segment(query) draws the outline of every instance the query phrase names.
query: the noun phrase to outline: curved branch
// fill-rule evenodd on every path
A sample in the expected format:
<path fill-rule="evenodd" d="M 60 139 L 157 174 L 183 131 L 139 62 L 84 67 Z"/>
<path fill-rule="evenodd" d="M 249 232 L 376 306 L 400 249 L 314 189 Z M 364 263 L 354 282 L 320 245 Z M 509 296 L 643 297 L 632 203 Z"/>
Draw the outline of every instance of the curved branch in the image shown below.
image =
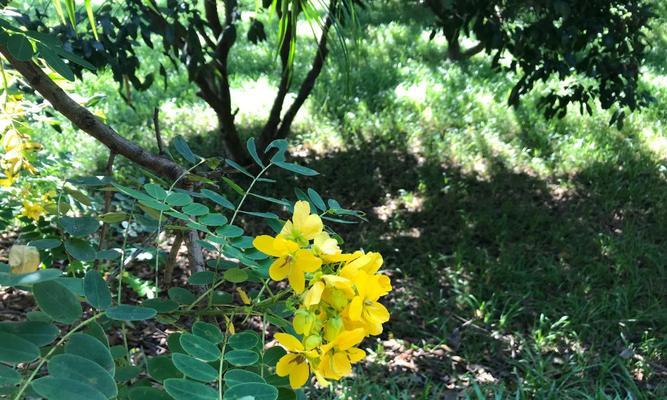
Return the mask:
<path fill-rule="evenodd" d="M 10 54 L 6 47 L 0 45 L 0 53 L 7 59 L 14 69 L 18 71 L 33 89 L 39 93 L 58 111 L 71 121 L 74 125 L 106 146 L 112 152 L 123 156 L 135 163 L 163 177 L 173 180 L 177 179 L 184 173 L 184 169 L 176 163 L 166 158 L 154 155 L 118 134 L 114 129 L 104 123 L 87 109 L 76 102 L 32 61 L 19 61 Z"/>

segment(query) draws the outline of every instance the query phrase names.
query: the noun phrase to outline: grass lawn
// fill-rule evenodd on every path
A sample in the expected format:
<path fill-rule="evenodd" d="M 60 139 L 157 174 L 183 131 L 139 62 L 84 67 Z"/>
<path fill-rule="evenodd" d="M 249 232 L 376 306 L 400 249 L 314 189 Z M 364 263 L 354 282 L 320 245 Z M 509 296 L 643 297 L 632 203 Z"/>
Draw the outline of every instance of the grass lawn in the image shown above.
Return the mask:
<path fill-rule="evenodd" d="M 609 114 L 598 111 L 593 117 L 581 116 L 574 109 L 561 121 L 545 121 L 535 109 L 536 96 L 529 96 L 518 110 L 505 105 L 513 77 L 493 72 L 483 55 L 458 65 L 445 60 L 445 46 L 439 38 L 431 41 L 422 21 L 425 15 L 411 2 L 387 1 L 360 14 L 359 33 L 347 43 L 347 57 L 335 50 L 321 79 L 295 126 L 295 144 L 310 166 L 322 172 L 320 177 L 300 182 L 368 214 L 369 223 L 339 228 L 351 245 L 382 252 L 395 289 L 388 302 L 393 316 L 383 335 L 365 343 L 369 358 L 355 369 L 356 376 L 336 384 L 331 390 L 307 389 L 314 398 L 331 399 L 505 399 L 667 399 L 667 167 L 667 75 L 665 59 L 667 29 L 658 26 L 650 35 L 656 46 L 644 70 L 644 84 L 657 99 L 650 108 L 629 116 L 622 130 L 607 126 Z M 234 64 L 235 93 L 245 131 L 252 132 L 269 110 L 258 116 L 254 99 L 260 99 L 278 76 L 258 80 L 258 72 L 273 60 L 268 47 L 239 46 Z M 181 75 L 168 95 L 156 89 L 143 94 L 139 104 L 169 96 L 164 129 L 167 136 L 180 133 L 206 144 L 212 136 L 207 112 Z M 76 88 L 83 97 L 104 90 L 110 100 L 101 105 L 111 124 L 122 124 L 120 131 L 140 135 L 151 130 L 148 114 L 121 112 L 112 82 L 102 80 Z M 66 146 L 67 132 L 46 146 Z M 182 117 L 196 108 L 197 122 Z"/>

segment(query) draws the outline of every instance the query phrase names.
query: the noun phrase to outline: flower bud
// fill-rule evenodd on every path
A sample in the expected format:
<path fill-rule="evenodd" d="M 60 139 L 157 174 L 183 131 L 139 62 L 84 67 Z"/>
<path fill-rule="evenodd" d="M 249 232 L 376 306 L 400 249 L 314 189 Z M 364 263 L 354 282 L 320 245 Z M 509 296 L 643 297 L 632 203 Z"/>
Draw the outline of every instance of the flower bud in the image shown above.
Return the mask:
<path fill-rule="evenodd" d="M 40 263 L 40 256 L 37 248 L 31 246 L 19 245 L 14 245 L 10 250 L 8 258 L 12 274 L 24 274 L 36 271 Z"/>
<path fill-rule="evenodd" d="M 337 289 L 333 289 L 329 300 L 332 307 L 337 310 L 341 310 L 346 307 L 348 303 L 348 299 L 345 293 L 341 290 Z"/>
<path fill-rule="evenodd" d="M 300 309 L 296 311 L 293 321 L 293 325 L 295 332 L 302 335 L 306 335 L 310 334 L 313 330 L 313 326 L 315 321 L 315 316 L 306 310 Z"/>
<path fill-rule="evenodd" d="M 324 336 L 326 340 L 330 342 L 334 340 L 344 328 L 343 320 L 338 315 L 329 319 L 326 323 L 324 327 Z"/>
<path fill-rule="evenodd" d="M 306 338 L 303 343 L 306 350 L 308 351 L 313 349 L 321 345 L 322 341 L 321 337 L 318 335 L 311 335 L 307 337 Z"/>

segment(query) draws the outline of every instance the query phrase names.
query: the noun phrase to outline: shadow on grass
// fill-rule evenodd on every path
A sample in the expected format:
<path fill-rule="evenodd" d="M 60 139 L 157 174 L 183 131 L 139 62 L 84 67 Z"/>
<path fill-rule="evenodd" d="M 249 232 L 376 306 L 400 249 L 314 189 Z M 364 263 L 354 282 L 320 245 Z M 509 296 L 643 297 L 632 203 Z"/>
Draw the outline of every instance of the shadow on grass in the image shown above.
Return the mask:
<path fill-rule="evenodd" d="M 370 223 L 338 227 L 348 249 L 361 248 L 382 252 L 395 289 L 388 299 L 392 315 L 382 339 L 402 338 L 404 350 L 412 344 L 448 352 L 420 365 L 402 370 L 404 379 L 413 379 L 415 370 L 436 381 L 451 382 L 469 374 L 478 380 L 480 365 L 489 380 L 514 388 L 518 379 L 547 398 L 550 384 L 562 380 L 587 393 L 595 393 L 599 385 L 617 385 L 642 397 L 658 378 L 651 366 L 659 364 L 665 348 L 664 338 L 667 319 L 665 312 L 667 212 L 663 206 L 667 197 L 665 177 L 651 157 L 628 145 L 628 140 L 607 136 L 600 144 L 618 148 L 618 159 L 589 166 L 574 176 L 547 181 L 511 170 L 498 160 L 490 160 L 487 176 L 466 174 L 456 167 L 422 159 L 395 145 L 375 142 L 305 160 L 323 176 L 299 185 L 311 184 L 318 192 L 334 195 L 343 205 L 368 212 Z M 644 376 L 618 379 L 640 368 L 634 360 L 617 356 L 625 349 L 633 349 L 645 362 Z M 394 364 L 390 354 L 385 361 L 387 368 Z"/>

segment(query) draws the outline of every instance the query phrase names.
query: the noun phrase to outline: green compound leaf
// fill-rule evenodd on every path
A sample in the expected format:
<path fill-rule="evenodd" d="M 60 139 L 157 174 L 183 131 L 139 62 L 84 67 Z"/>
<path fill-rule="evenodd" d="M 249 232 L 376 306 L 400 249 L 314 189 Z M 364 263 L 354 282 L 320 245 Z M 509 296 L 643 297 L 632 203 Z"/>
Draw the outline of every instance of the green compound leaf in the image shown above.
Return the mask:
<path fill-rule="evenodd" d="M 273 386 L 263 383 L 244 383 L 230 387 L 225 393 L 223 399 L 226 400 L 243 400 L 247 399 L 260 400 L 276 400 L 278 397 L 278 389 Z"/>
<path fill-rule="evenodd" d="M 153 318 L 157 314 L 156 310 L 152 308 L 136 306 L 121 304 L 107 309 L 106 314 L 110 319 L 124 321 L 138 321 L 145 320 Z"/>
<path fill-rule="evenodd" d="M 198 381 L 207 382 L 211 382 L 216 380 L 218 376 L 218 371 L 208 364 L 199 360 L 184 354 L 178 353 L 174 353 L 172 356 L 172 360 L 176 368 L 187 377 Z"/>
<path fill-rule="evenodd" d="M 172 141 L 172 143 L 177 152 L 186 160 L 191 163 L 197 162 L 198 157 L 194 154 L 185 140 L 182 136 L 178 135 Z"/>
<path fill-rule="evenodd" d="M 246 143 L 246 145 L 247 149 L 250 155 L 253 159 L 260 167 L 264 168 L 265 166 L 262 161 L 257 152 L 256 146 L 255 139 L 254 137 L 250 137 Z"/>
<path fill-rule="evenodd" d="M 205 205 L 198 203 L 192 203 L 185 206 L 181 209 L 183 213 L 194 216 L 201 216 L 205 215 L 209 213 L 209 209 Z"/>
<path fill-rule="evenodd" d="M 218 392 L 212 388 L 201 383 L 192 381 L 185 379 L 167 379 L 164 383 L 165 390 L 176 400 L 218 400 Z"/>
<path fill-rule="evenodd" d="M 247 366 L 255 364 L 259 359 L 259 355 L 255 352 L 248 350 L 233 350 L 225 354 L 224 359 L 234 366 Z"/>
<path fill-rule="evenodd" d="M 180 338 L 180 344 L 187 353 L 194 357 L 204 361 L 210 362 L 219 360 L 221 356 L 221 352 L 217 345 L 199 336 L 187 333 L 185 333 Z"/>
<path fill-rule="evenodd" d="M 31 241 L 27 245 L 32 246 L 40 250 L 47 250 L 52 249 L 58 247 L 62 244 L 61 240 L 53 238 L 44 238 L 46 239 L 42 239 Z"/>
<path fill-rule="evenodd" d="M 0 332 L 0 362 L 3 362 L 11 364 L 30 362 L 38 358 L 40 354 L 39 348 L 33 343 L 16 335 L 4 332 Z"/>
<path fill-rule="evenodd" d="M 8 286 L 28 286 L 47 281 L 54 280 L 58 279 L 62 274 L 62 270 L 51 268 L 49 269 L 39 270 L 31 273 L 18 275 L 9 275 L 8 281 L 1 284 Z"/>
<path fill-rule="evenodd" d="M 159 313 L 170 313 L 178 309 L 178 305 L 175 301 L 167 299 L 161 299 L 155 298 L 157 299 L 148 299 L 142 303 L 143 306 L 151 308 L 155 310 Z"/>
<path fill-rule="evenodd" d="M 205 216 L 199 219 L 199 223 L 210 226 L 223 226 L 228 223 L 228 219 L 223 215 L 219 213 L 213 213 Z"/>
<path fill-rule="evenodd" d="M 73 379 L 59 378 L 48 376 L 36 380 L 32 382 L 32 388 L 40 395 L 50 400 L 108 400 L 105 395 L 91 386 Z"/>
<path fill-rule="evenodd" d="M 91 269 L 86 274 L 84 278 L 84 290 L 87 301 L 90 305 L 99 310 L 104 310 L 110 307 L 112 303 L 112 294 L 106 282 L 102 277 L 100 273 Z"/>
<path fill-rule="evenodd" d="M 68 289 L 57 281 L 47 281 L 35 284 L 33 288 L 33 294 L 40 309 L 55 321 L 70 325 L 82 317 L 82 307 L 77 297 Z"/>
<path fill-rule="evenodd" d="M 108 398 L 112 398 L 116 396 L 118 392 L 114 379 L 106 370 L 96 363 L 80 356 L 72 354 L 63 354 L 53 357 L 48 363 L 48 368 L 50 375 L 56 378 L 71 379 L 84 383 L 94 388 L 102 393 Z"/>
<path fill-rule="evenodd" d="M 306 176 L 314 176 L 319 174 L 318 172 L 312 169 L 296 164 L 284 162 L 274 162 L 277 166 L 284 169 L 294 173 Z"/>
<path fill-rule="evenodd" d="M 168 195 L 165 200 L 169 205 L 177 207 L 182 207 L 187 205 L 193 202 L 192 197 L 185 193 L 179 192 L 173 192 Z"/>

